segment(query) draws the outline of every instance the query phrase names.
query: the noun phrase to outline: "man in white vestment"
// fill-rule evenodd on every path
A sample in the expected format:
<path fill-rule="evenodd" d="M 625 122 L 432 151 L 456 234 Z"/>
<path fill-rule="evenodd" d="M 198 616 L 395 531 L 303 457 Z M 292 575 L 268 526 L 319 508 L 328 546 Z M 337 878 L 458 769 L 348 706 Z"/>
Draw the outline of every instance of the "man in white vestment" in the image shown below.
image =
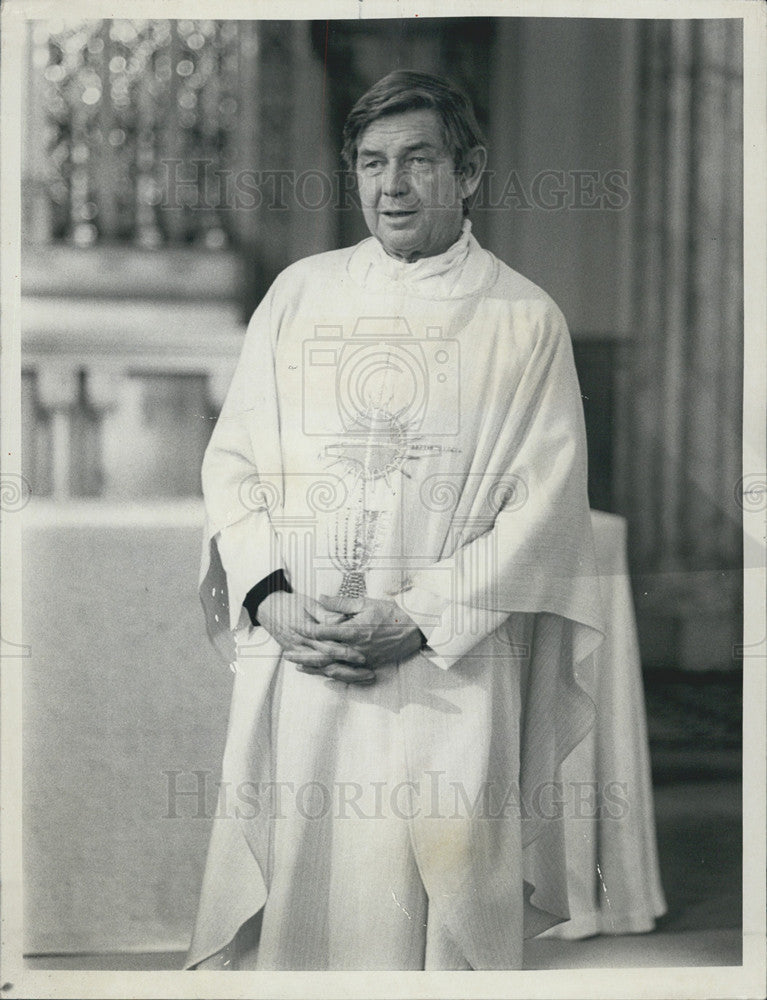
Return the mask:
<path fill-rule="evenodd" d="M 589 672 L 602 627 L 586 486 L 586 449 L 581 401 L 566 322 L 547 294 L 477 244 L 465 206 L 479 185 L 487 157 L 469 101 L 444 80 L 400 70 L 379 81 L 354 107 L 344 129 L 344 157 L 356 176 L 370 238 L 352 247 L 299 260 L 279 275 L 251 319 L 241 357 L 203 463 L 207 520 L 200 588 L 212 639 L 223 650 L 231 639 L 234 687 L 221 782 L 228 791 L 215 820 L 188 967 L 262 970 L 521 969 L 523 940 L 569 917 L 562 817 L 554 792 L 561 762 L 594 724 Z"/>

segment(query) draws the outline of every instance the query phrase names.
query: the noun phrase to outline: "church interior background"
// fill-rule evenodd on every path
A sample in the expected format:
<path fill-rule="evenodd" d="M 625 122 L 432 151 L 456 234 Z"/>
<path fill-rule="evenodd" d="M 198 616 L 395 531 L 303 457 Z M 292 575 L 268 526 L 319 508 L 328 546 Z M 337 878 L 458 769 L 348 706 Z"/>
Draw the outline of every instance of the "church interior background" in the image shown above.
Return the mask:
<path fill-rule="evenodd" d="M 29 671 L 28 758 L 41 765 L 30 779 L 27 830 L 37 868 L 29 875 L 30 953 L 118 951 L 89 899 L 78 931 L 61 940 L 61 908 L 77 907 L 78 846 L 52 849 L 71 823 L 65 804 L 56 825 L 33 804 L 62 785 L 44 734 L 59 722 L 58 760 L 69 746 L 88 747 L 93 780 L 107 786 L 122 839 L 137 835 L 124 800 L 138 794 L 161 807 L 167 777 L 155 774 L 153 789 L 139 788 L 135 759 L 146 739 L 165 728 L 169 758 L 190 773 L 199 761 L 194 732 L 225 724 L 227 677 L 211 679 L 216 704 L 200 705 L 193 685 L 218 669 L 207 651 L 195 595 L 200 461 L 241 343 L 246 320 L 278 271 L 299 257 L 355 242 L 366 234 L 340 155 L 340 127 L 354 100 L 374 81 L 398 66 L 445 74 L 468 91 L 489 141 L 490 168 L 471 210 L 479 242 L 551 293 L 570 323 L 588 425 L 591 507 L 624 515 L 641 648 L 654 776 L 659 793 L 683 783 L 691 810 L 658 828 L 667 893 L 710 921 L 739 920 L 733 888 L 739 877 L 740 679 L 749 651 L 742 635 L 741 426 L 743 357 L 742 214 L 742 41 L 739 22 L 465 18 L 406 21 L 30 21 L 27 38 L 23 151 L 22 365 L 23 473 L 31 499 L 25 512 L 24 599 L 26 636 L 46 671 Z M 172 836 L 160 875 L 133 900 L 145 923 L 131 950 L 153 935 L 159 949 L 178 950 L 191 920 L 180 883 L 196 883 L 207 830 L 199 823 L 193 858 L 173 855 Z M 131 674 L 131 653 L 153 663 L 151 678 L 135 683 L 130 710 L 104 705 L 81 731 L 68 722 L 72 673 L 98 661 L 100 684 Z M 682 854 L 713 860 L 715 832 L 723 868 L 721 893 L 673 874 Z M 69 661 L 43 635 L 46 609 L 64 600 Z M 120 895 L 127 874 L 98 853 L 92 857 L 106 897 Z M 719 795 L 709 839 L 698 831 L 701 813 Z M 107 762 L 102 746 L 118 732 L 119 758 Z M 88 567 L 72 594 L 72 564 Z M 191 680 L 185 696 L 176 690 L 183 671 Z M 76 807 L 91 808 L 81 782 Z"/>

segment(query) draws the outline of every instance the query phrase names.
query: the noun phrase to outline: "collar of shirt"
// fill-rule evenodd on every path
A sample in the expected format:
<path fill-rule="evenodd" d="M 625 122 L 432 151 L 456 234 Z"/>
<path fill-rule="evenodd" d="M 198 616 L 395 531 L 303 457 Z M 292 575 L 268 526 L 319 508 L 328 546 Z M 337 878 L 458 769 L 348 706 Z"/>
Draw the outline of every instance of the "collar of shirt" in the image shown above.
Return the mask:
<path fill-rule="evenodd" d="M 493 281 L 496 274 L 494 257 L 481 248 L 471 232 L 471 221 L 465 218 L 459 239 L 445 253 L 419 259 L 413 262 L 400 261 L 388 255 L 375 237 L 369 237 L 355 247 L 349 260 L 348 269 L 352 278 L 363 287 L 372 291 L 390 291 L 398 289 L 419 297 L 432 298 L 458 298 L 473 294 Z"/>

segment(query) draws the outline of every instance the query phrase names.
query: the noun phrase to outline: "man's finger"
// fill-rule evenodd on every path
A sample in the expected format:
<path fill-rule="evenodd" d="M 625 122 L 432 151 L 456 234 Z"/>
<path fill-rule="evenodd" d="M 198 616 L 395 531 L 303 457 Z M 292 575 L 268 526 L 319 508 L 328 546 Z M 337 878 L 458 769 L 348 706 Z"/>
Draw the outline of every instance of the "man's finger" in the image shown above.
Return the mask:
<path fill-rule="evenodd" d="M 358 614 L 363 609 L 365 602 L 363 598 L 356 598 L 324 595 L 320 595 L 319 602 L 326 610 L 337 612 L 348 615 Z"/>
<path fill-rule="evenodd" d="M 373 632 L 370 625 L 364 624 L 359 624 L 354 619 L 330 626 L 317 626 L 311 640 L 325 642 L 329 641 L 341 643 L 347 646 L 358 647 L 362 644 L 370 642 Z"/>
<path fill-rule="evenodd" d="M 290 662 L 303 666 L 310 667 L 319 670 L 333 662 L 333 657 L 319 651 L 310 647 L 303 646 L 297 648 L 289 649 L 283 651 L 283 657 Z"/>
<path fill-rule="evenodd" d="M 313 666 L 324 666 L 336 661 L 362 666 L 366 663 L 364 655 L 352 647 L 332 642 L 296 646 L 284 652 L 284 657 L 292 662 Z"/>
<path fill-rule="evenodd" d="M 345 616 L 343 613 L 327 611 L 317 600 L 307 597 L 305 603 L 305 611 L 318 623 L 324 625 L 331 625 L 344 620 Z"/>
<path fill-rule="evenodd" d="M 325 677 L 324 667 L 312 667 L 296 664 L 295 668 L 298 672 L 302 672 L 306 674 Z"/>
<path fill-rule="evenodd" d="M 323 625 L 311 623 L 305 623 L 293 626 L 290 633 L 292 640 L 291 645 L 314 645 L 320 642 L 335 642 L 340 643 L 347 647 L 354 647 L 358 645 L 358 637 L 363 641 L 370 641 L 371 627 L 365 624 L 359 624 L 353 619 L 345 619 L 335 624 Z M 401 626 L 392 626 L 399 631 Z"/>
<path fill-rule="evenodd" d="M 335 680 L 347 683 L 366 684 L 370 684 L 374 682 L 376 678 L 375 672 L 371 670 L 367 669 L 349 666 L 337 663 L 332 663 L 322 669 L 322 673 L 326 676 Z"/>
<path fill-rule="evenodd" d="M 312 637 L 312 642 L 331 642 L 341 644 L 348 646 L 355 646 L 355 633 L 351 624 L 342 624 L 327 626 L 318 626 L 315 633 Z"/>
<path fill-rule="evenodd" d="M 375 671 L 336 663 L 332 663 L 322 667 L 318 667 L 296 664 L 296 670 L 310 675 L 321 676 L 344 683 L 365 684 L 372 684 L 376 681 Z"/>
<path fill-rule="evenodd" d="M 308 618 L 299 624 L 293 624 L 291 631 L 294 632 L 300 643 L 305 643 L 309 640 L 317 638 L 317 630 L 320 626 L 316 623 L 311 621 Z"/>
<path fill-rule="evenodd" d="M 320 625 L 333 625 L 345 620 L 346 614 L 326 611 L 320 606 L 315 614 Z"/>
<path fill-rule="evenodd" d="M 352 645 L 344 642 L 312 640 L 311 645 L 318 650 L 331 656 L 332 658 L 342 662 L 349 663 L 360 666 L 364 665 L 366 661 L 364 654 Z"/>

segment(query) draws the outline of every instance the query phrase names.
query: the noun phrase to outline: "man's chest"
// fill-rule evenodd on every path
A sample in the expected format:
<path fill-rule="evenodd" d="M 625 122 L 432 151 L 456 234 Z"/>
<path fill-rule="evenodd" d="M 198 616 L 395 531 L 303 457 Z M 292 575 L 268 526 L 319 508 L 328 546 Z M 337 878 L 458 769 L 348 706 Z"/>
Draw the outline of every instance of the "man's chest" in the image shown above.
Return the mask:
<path fill-rule="evenodd" d="M 496 422 L 508 412 L 521 371 L 520 359 L 499 317 L 476 309 L 467 319 L 465 305 L 423 302 L 406 308 L 398 301 L 370 301 L 364 314 L 362 302 L 350 301 L 329 309 L 300 311 L 281 326 L 275 357 L 275 372 L 283 433 L 328 442 L 370 439 L 378 444 L 379 460 L 385 461 L 384 442 L 390 455 L 417 440 L 422 448 L 468 448 L 484 424 Z"/>

